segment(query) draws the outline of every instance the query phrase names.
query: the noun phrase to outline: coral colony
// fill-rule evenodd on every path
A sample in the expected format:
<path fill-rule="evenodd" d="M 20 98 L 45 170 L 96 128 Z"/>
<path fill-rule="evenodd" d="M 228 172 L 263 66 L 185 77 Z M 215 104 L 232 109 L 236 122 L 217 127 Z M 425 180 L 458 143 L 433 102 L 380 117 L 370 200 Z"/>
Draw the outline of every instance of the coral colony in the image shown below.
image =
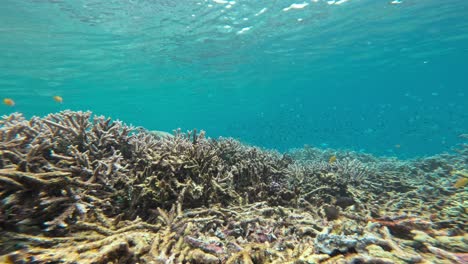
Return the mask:
<path fill-rule="evenodd" d="M 179 130 L 170 135 L 133 127 L 99 116 L 92 117 L 90 112 L 65 111 L 42 118 L 34 117 L 29 120 L 17 113 L 2 117 L 0 124 L 0 263 L 383 263 L 467 263 L 468 194 L 466 190 L 467 174 L 468 144 L 461 145 L 454 153 L 407 161 L 342 151 L 323 150 L 307 147 L 282 154 L 245 145 L 231 138 L 207 139 L 203 130 L 183 133 Z"/>

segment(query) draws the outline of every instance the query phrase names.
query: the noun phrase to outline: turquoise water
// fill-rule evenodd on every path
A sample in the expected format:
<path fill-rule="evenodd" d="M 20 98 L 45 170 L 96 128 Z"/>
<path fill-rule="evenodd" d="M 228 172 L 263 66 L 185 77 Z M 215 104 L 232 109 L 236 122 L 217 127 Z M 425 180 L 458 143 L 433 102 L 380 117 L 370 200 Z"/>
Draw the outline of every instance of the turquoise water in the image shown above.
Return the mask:
<path fill-rule="evenodd" d="M 171 131 L 176 128 L 206 130 L 209 137 L 232 136 L 248 143 L 282 151 L 305 145 L 352 149 L 376 154 L 408 157 L 433 154 L 448 150 L 459 142 L 458 135 L 468 132 L 468 69 L 468 2 L 463 0 L 404 0 L 400 2 L 373 0 L 325 1 L 223 1 L 77 0 L 71 1 L 49 0 L 3 0 L 0 9 L 0 96 L 15 100 L 15 106 L 0 105 L 0 115 L 18 111 L 28 116 L 46 114 L 66 109 L 87 110 L 151 129 Z M 57 94 L 65 100 L 61 105 L 51 98 Z"/>

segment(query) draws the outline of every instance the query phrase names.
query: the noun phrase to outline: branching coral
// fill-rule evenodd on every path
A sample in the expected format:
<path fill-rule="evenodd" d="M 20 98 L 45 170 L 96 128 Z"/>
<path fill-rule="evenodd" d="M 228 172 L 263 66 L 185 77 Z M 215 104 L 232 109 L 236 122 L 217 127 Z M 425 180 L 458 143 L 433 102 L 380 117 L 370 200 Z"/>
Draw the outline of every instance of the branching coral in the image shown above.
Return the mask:
<path fill-rule="evenodd" d="M 365 154 L 308 148 L 283 154 L 246 145 L 229 138 L 210 139 L 201 131 L 174 131 L 174 136 L 144 130 L 102 117 L 92 117 L 90 112 L 66 111 L 41 118 L 35 117 L 29 120 L 18 114 L 12 114 L 0 120 L 0 242 L 0 262 L 9 262 L 124 263 L 415 263 L 437 258 L 449 261 L 461 261 L 466 224 L 466 191 L 452 187 L 454 181 L 451 171 L 466 169 L 466 160 L 457 155 L 446 154 L 412 161 L 373 157 Z"/>

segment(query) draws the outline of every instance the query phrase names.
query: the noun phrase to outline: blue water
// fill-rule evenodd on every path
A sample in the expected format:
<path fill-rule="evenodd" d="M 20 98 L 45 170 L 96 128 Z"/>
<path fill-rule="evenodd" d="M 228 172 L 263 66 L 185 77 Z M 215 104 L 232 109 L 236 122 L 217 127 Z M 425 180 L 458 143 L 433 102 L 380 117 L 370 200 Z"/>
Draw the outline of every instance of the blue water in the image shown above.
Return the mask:
<path fill-rule="evenodd" d="M 434 154 L 449 150 L 459 142 L 458 135 L 468 132 L 468 0 L 405 0 L 395 4 L 387 0 L 352 0 L 336 3 L 324 1 L 264 1 L 242 0 L 228 1 L 108 0 L 3 0 L 0 9 L 0 97 L 14 99 L 16 106 L 0 105 L 0 115 L 19 110 L 27 116 L 42 115 L 66 109 L 87 110 L 150 129 L 171 131 L 176 128 L 206 130 L 209 137 L 230 136 L 251 144 L 282 151 L 305 145 L 351 149 L 381 155 L 408 157 Z M 60 104 L 51 99 L 57 94 L 65 100 Z"/>

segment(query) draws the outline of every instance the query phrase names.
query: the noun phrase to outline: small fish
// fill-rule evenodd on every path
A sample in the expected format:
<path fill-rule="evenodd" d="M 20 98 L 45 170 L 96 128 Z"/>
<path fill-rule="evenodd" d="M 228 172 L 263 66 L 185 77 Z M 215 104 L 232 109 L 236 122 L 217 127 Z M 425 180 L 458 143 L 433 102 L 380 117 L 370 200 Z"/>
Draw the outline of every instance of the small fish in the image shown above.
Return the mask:
<path fill-rule="evenodd" d="M 54 96 L 53 97 L 54 101 L 59 102 L 57 103 L 62 103 L 63 102 L 63 98 L 60 96 L 56 96 L 58 95 Z"/>
<path fill-rule="evenodd" d="M 401 146 L 400 144 L 396 144 L 395 147 L 396 148 L 398 149 L 402 147 Z"/>
<path fill-rule="evenodd" d="M 466 177 L 460 177 L 457 181 L 453 186 L 453 187 L 458 188 L 464 188 L 468 183 L 468 178 Z"/>
<path fill-rule="evenodd" d="M 4 98 L 3 101 L 4 104 L 8 106 L 14 106 L 15 104 L 15 102 L 10 98 Z"/>
<path fill-rule="evenodd" d="M 174 137 L 174 135 L 164 131 L 153 130 L 148 132 L 157 138 L 157 139 L 161 139 L 166 138 L 166 139 Z"/>
<path fill-rule="evenodd" d="M 330 163 L 328 164 L 332 164 L 336 162 L 337 158 L 334 154 L 333 156 L 330 157 L 328 162 Z"/>

